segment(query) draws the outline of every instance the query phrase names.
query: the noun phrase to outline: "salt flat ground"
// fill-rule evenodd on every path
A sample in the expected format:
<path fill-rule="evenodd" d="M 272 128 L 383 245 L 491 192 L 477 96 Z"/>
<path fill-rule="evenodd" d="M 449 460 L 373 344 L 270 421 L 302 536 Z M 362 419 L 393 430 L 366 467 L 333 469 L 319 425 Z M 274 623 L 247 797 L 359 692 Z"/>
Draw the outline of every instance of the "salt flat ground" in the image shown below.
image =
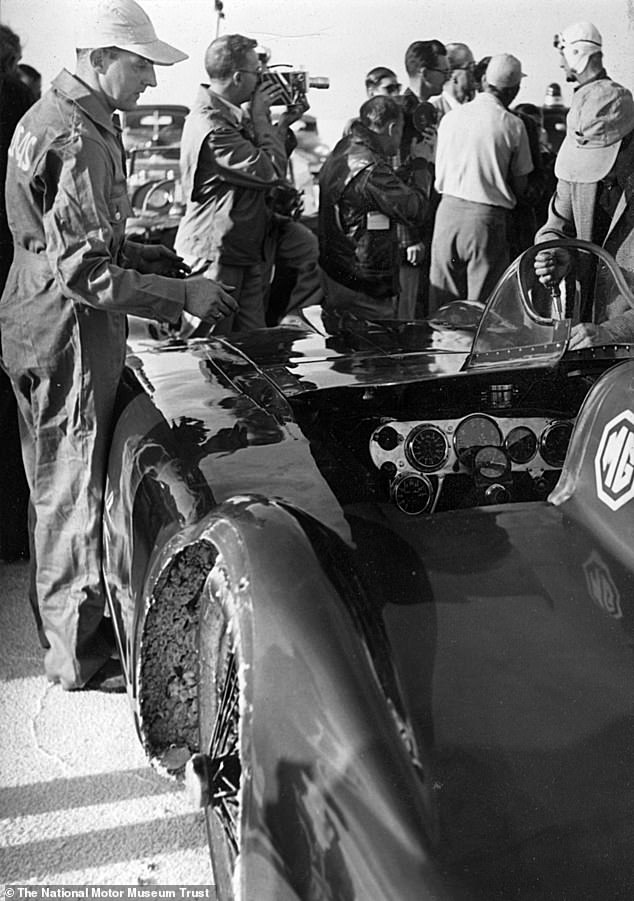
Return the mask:
<path fill-rule="evenodd" d="M 59 686 L 49 684 L 44 676 L 42 657 L 27 597 L 28 564 L 0 564 L 0 883 L 55 885 L 213 885 L 202 812 L 191 810 L 182 788 L 154 772 L 147 763 L 134 729 L 127 696 L 87 692 L 63 692 Z"/>

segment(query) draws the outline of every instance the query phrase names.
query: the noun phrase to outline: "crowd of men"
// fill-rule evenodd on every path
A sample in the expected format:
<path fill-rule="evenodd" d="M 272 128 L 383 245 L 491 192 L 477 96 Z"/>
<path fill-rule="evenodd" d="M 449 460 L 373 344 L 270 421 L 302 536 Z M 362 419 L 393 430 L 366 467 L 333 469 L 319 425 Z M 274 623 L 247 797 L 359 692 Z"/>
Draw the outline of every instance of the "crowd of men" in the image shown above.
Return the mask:
<path fill-rule="evenodd" d="M 476 62 L 467 44 L 425 40 L 412 42 L 403 56 L 408 85 L 403 92 L 394 71 L 378 66 L 366 78 L 367 97 L 320 171 L 319 236 L 275 208 L 274 197 L 283 188 L 295 138 L 291 126 L 307 109 L 301 102 L 289 105 L 274 124 L 271 113 L 280 89 L 263 75 L 263 62 L 254 39 L 226 34 L 211 42 L 204 59 L 209 83 L 200 87 L 182 135 L 181 175 L 186 206 L 173 249 L 127 239 L 125 226 L 129 205 L 118 111 L 133 110 L 145 89 L 156 85 L 155 67 L 176 65 L 187 55 L 158 38 L 147 14 L 134 0 L 84 0 L 76 26 L 76 73 L 63 70 L 37 103 L 18 86 L 19 40 L 7 29 L 1 33 L 3 135 L 14 134 L 3 148 L 6 177 L 2 259 L 12 259 L 0 305 L 1 363 L 18 410 L 22 453 L 30 493 L 31 599 L 45 656 L 46 675 L 67 690 L 95 687 L 116 690 L 124 686 L 104 606 L 101 560 L 101 523 L 107 456 L 116 393 L 126 357 L 126 314 L 178 324 L 185 335 L 265 328 L 267 284 L 276 259 L 296 269 L 298 304 L 321 302 L 325 309 L 378 319 L 423 317 L 453 299 L 485 300 L 516 249 L 557 236 L 579 236 L 607 246 L 632 282 L 632 171 L 634 108 L 631 92 L 611 80 L 603 67 L 601 35 L 589 22 L 567 28 L 556 41 L 567 76 L 576 83 L 567 134 L 555 162 L 553 195 L 537 231 L 537 213 L 549 183 L 537 109 L 512 109 L 523 77 L 521 61 L 506 52 Z M 578 347 L 632 334 L 634 310 L 606 308 L 601 322 L 577 324 L 571 341 Z M 545 285 L 563 276 L 569 263 L 565 253 L 545 251 L 537 257 L 536 272 Z M 5 128 L 5 110 L 15 114 Z"/>

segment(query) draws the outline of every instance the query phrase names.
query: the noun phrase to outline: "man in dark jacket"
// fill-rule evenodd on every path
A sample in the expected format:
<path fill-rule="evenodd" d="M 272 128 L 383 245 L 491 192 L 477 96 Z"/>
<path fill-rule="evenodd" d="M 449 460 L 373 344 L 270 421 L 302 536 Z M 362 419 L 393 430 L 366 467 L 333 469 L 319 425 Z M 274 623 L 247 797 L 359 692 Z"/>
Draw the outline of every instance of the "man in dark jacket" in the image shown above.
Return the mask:
<path fill-rule="evenodd" d="M 386 96 L 374 96 L 362 105 L 358 120 L 352 123 L 350 133 L 338 143 L 322 168 L 320 175 L 319 233 L 320 263 L 325 276 L 325 307 L 345 309 L 364 317 L 378 319 L 396 317 L 399 288 L 399 252 L 397 230 L 398 223 L 414 228 L 422 223 L 427 205 L 424 193 L 416 187 L 410 187 L 391 166 L 389 160 L 398 150 L 402 138 L 403 116 L 399 103 Z"/>

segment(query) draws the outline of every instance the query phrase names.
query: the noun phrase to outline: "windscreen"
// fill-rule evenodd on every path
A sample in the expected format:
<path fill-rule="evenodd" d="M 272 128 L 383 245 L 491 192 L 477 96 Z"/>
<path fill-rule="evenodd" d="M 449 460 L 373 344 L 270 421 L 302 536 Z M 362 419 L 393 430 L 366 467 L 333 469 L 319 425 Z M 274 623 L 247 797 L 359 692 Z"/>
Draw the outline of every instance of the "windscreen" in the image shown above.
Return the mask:
<path fill-rule="evenodd" d="M 530 361 L 555 362 L 565 351 L 570 329 L 577 322 L 601 322 L 612 312 L 634 307 L 634 296 L 621 271 L 612 258 L 600 248 L 583 241 L 558 241 L 532 246 L 509 267 L 496 287 L 483 313 L 465 368 L 522 365 Z M 535 274 L 535 260 L 538 254 L 555 253 L 565 272 L 560 280 L 546 288 Z"/>

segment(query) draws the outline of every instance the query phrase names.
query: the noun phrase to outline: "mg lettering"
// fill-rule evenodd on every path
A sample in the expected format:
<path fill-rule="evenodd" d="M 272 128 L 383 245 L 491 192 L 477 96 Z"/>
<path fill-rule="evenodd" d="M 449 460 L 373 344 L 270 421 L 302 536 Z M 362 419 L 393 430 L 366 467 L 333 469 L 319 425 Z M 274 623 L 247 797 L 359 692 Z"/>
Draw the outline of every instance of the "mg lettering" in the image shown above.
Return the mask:
<path fill-rule="evenodd" d="M 583 565 L 588 591 L 594 603 L 608 614 L 616 619 L 621 619 L 623 614 L 620 602 L 620 596 L 607 566 L 598 554 L 593 551 L 591 555 Z"/>
<path fill-rule="evenodd" d="M 15 159 L 16 163 L 23 171 L 27 172 L 31 169 L 33 162 L 34 151 L 37 140 L 36 136 L 25 130 L 22 125 L 18 125 L 15 131 L 9 148 L 8 155 Z"/>
<path fill-rule="evenodd" d="M 608 422 L 604 428 L 595 458 L 595 476 L 598 498 L 615 512 L 634 497 L 634 412 L 626 410 Z"/>

